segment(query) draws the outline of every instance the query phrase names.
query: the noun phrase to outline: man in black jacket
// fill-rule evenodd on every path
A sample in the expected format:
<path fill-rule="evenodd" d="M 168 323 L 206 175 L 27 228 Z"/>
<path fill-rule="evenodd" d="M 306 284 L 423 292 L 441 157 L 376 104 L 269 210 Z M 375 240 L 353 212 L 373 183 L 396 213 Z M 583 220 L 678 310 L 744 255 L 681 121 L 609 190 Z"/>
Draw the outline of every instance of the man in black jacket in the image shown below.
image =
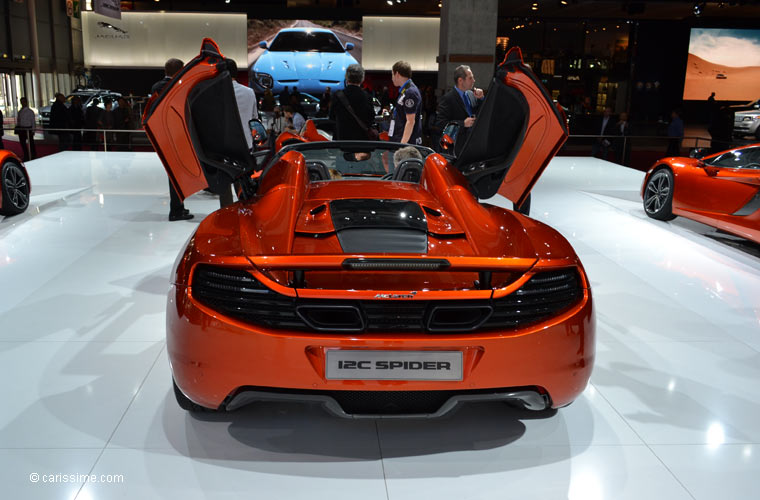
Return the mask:
<path fill-rule="evenodd" d="M 195 216 L 189 213 L 189 210 L 185 209 L 183 202 L 176 191 L 170 179 L 169 181 L 170 205 L 169 221 L 187 220 L 191 219 Z M 166 84 L 183 68 L 184 64 L 180 59 L 172 58 L 165 63 L 165 77 L 154 84 L 151 89 L 151 94 L 161 91 Z"/>
<path fill-rule="evenodd" d="M 435 128 L 439 135 L 449 122 L 458 122 L 460 126 L 457 139 L 457 144 L 464 144 L 468 130 L 474 124 L 476 115 L 484 96 L 482 89 L 474 88 L 475 79 L 469 66 L 461 65 L 454 70 L 455 86 L 439 99 L 436 112 Z M 433 144 L 437 148 L 439 144 Z"/>
<path fill-rule="evenodd" d="M 55 93 L 55 101 L 51 106 L 49 127 L 53 129 L 51 133 L 58 136 L 59 142 L 59 151 L 71 149 L 71 138 L 70 133 L 65 129 L 69 129 L 71 125 L 69 111 L 65 104 L 65 96 L 61 93 Z"/>
<path fill-rule="evenodd" d="M 371 98 L 361 87 L 365 72 L 360 64 L 352 64 L 347 67 L 345 75 L 345 90 L 336 92 L 332 100 L 329 117 L 336 122 L 335 140 L 368 140 L 367 130 L 374 122 L 374 111 Z M 346 105 L 347 103 L 353 111 L 354 117 Z M 357 122 L 357 117 L 362 123 Z"/>

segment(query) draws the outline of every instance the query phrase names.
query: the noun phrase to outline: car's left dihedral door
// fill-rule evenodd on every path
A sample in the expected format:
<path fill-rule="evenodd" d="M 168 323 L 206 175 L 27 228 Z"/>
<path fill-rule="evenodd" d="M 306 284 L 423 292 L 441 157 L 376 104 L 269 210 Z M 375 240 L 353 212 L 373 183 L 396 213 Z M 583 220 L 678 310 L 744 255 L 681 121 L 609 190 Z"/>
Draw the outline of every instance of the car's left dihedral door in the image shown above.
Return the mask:
<path fill-rule="evenodd" d="M 143 125 L 173 184 L 182 199 L 208 187 L 215 191 L 228 185 L 251 168 L 251 160 L 240 119 L 230 75 L 227 69 L 226 60 L 213 40 L 204 38 L 199 55 L 182 68 L 180 72 L 149 100 L 143 118 Z"/>
<path fill-rule="evenodd" d="M 466 177 L 474 194 L 479 198 L 489 198 L 498 192 L 519 206 L 523 204 L 533 186 L 551 159 L 564 143 L 568 135 L 564 114 L 558 109 L 547 92 L 528 66 L 523 63 L 520 49 L 514 48 L 509 51 L 487 91 L 485 99 L 480 107 L 474 124 L 461 148 L 457 147 L 457 156 L 454 164 Z"/>

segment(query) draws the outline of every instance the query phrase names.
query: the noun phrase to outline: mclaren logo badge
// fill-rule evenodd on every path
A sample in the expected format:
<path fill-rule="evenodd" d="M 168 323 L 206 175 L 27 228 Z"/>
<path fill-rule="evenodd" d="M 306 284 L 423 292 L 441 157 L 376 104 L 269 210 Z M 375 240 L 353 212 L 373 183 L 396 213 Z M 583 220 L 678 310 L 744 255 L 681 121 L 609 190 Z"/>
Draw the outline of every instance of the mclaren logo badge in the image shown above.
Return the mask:
<path fill-rule="evenodd" d="M 413 299 L 417 293 L 416 291 L 413 291 L 408 294 L 376 294 L 374 298 L 377 299 Z"/>

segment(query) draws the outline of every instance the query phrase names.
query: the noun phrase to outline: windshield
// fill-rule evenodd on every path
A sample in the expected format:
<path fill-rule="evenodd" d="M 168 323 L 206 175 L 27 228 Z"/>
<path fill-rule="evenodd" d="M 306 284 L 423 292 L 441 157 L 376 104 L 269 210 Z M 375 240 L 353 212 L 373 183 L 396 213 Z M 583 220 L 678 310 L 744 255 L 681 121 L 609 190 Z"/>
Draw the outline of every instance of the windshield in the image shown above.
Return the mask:
<path fill-rule="evenodd" d="M 288 31 L 290 32 L 280 32 L 273 41 L 269 49 L 270 51 L 281 52 L 295 51 L 302 52 L 320 52 L 337 53 L 344 52 L 344 48 L 332 32 Z"/>
<path fill-rule="evenodd" d="M 295 150 L 303 154 L 312 181 L 354 179 L 359 178 L 381 180 L 392 180 L 392 175 L 396 166 L 405 160 L 419 161 L 421 166 L 433 151 L 425 147 L 390 143 L 384 144 L 363 143 L 358 141 L 340 144 L 335 142 L 325 145 L 312 143 L 296 144 L 283 148 L 271 161 L 264 174 L 287 152 Z"/>

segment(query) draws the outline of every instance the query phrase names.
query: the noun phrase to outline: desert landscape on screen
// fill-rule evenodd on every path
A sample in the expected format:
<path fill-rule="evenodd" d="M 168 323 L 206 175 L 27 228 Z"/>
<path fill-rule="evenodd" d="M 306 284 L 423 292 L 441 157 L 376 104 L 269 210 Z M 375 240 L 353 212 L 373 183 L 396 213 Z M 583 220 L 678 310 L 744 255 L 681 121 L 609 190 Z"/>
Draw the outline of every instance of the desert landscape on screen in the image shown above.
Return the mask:
<path fill-rule="evenodd" d="M 688 57 L 688 63 L 684 91 L 684 100 L 706 100 L 712 92 L 716 92 L 716 100 L 753 100 L 760 97 L 760 66 L 740 67 L 732 67 L 712 63 L 690 53 Z M 721 79 L 720 75 L 726 77 Z"/>
<path fill-rule="evenodd" d="M 690 36 L 689 50 L 683 97 L 684 100 L 706 100 L 713 91 L 717 101 L 754 101 L 760 97 L 760 30 L 748 29 L 726 29 L 692 28 Z"/>

